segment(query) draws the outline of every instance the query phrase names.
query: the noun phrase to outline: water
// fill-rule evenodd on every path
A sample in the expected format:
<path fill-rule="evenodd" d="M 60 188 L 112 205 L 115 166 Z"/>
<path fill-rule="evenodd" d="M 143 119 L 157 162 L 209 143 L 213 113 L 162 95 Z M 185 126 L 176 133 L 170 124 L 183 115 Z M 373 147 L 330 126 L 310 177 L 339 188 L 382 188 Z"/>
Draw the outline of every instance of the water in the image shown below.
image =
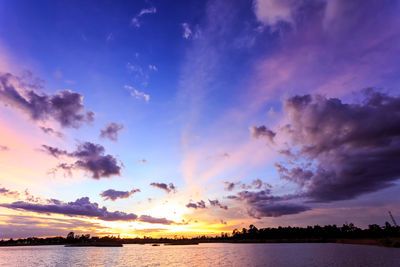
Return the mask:
<path fill-rule="evenodd" d="M 374 266 L 400 266 L 400 249 L 357 245 L 331 244 L 219 244 L 201 244 L 197 246 L 175 246 L 127 245 L 123 247 L 74 247 L 52 246 L 12 247 L 0 247 L 0 266 L 97 266 L 247 266 L 308 266 Z"/>

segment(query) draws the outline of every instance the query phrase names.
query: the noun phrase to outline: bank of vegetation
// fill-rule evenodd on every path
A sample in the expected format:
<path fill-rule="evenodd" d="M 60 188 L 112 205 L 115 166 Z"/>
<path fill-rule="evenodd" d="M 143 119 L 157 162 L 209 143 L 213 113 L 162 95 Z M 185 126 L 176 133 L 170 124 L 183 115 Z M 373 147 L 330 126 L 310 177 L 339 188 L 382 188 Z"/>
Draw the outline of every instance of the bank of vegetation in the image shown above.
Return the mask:
<path fill-rule="evenodd" d="M 85 246 L 122 246 L 122 244 L 158 244 L 181 245 L 191 245 L 201 243 L 214 243 L 218 242 L 235 243 L 336 243 L 353 244 L 374 245 L 392 247 L 400 247 L 400 227 L 391 225 L 387 221 L 383 227 L 374 223 L 364 230 L 351 223 L 340 226 L 332 225 L 320 226 L 294 227 L 258 228 L 251 224 L 249 228 L 244 228 L 240 230 L 236 229 L 231 233 L 221 233 L 221 235 L 212 237 L 208 236 L 202 236 L 191 238 L 153 238 L 149 237 L 139 238 L 121 238 L 114 236 L 92 237 L 89 235 L 75 235 L 72 231 L 65 237 L 54 237 L 40 238 L 32 237 L 20 239 L 0 240 L 0 246 L 17 246 L 50 245 Z"/>

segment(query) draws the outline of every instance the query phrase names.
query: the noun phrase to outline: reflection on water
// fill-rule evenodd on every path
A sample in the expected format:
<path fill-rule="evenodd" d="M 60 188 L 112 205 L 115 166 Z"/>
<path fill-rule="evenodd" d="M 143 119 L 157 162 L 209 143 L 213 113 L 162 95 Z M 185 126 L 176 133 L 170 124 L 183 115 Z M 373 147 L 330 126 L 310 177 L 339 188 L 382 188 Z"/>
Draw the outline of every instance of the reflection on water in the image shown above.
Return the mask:
<path fill-rule="evenodd" d="M 268 266 L 375 266 L 400 266 L 400 249 L 369 246 L 334 244 L 201 244 L 197 246 L 175 246 L 125 245 L 121 248 L 117 247 L 74 247 L 52 246 L 17 247 L 0 247 L 0 266 L 135 266 Z"/>

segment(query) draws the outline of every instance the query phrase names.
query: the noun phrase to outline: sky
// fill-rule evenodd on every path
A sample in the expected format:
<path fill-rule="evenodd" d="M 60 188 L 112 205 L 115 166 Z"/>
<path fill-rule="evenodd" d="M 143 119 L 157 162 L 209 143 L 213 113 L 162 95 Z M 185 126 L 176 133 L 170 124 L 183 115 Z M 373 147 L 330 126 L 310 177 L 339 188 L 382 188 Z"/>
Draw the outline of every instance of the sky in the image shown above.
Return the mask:
<path fill-rule="evenodd" d="M 52 1 L 0 0 L 0 238 L 65 235 L 69 232 L 128 237 L 161 237 L 215 235 L 254 224 L 258 227 L 297 226 L 354 223 L 361 227 L 390 221 L 388 211 L 400 217 L 400 64 L 400 2 L 392 0 L 345 0 L 133 1 Z"/>

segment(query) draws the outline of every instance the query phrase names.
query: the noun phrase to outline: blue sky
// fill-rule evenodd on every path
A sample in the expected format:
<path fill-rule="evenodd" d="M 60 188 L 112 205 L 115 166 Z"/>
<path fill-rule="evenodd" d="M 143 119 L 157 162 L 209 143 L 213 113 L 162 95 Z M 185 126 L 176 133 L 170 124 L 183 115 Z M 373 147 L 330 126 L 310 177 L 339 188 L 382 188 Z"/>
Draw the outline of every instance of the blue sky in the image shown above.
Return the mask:
<path fill-rule="evenodd" d="M 37 222 L 31 232 L 46 235 L 63 234 L 71 229 L 50 224 L 45 231 L 39 222 L 47 219 L 76 220 L 68 227 L 77 231 L 104 234 L 108 233 L 165 235 L 206 233 L 213 234 L 246 226 L 251 223 L 258 225 L 297 225 L 354 222 L 363 226 L 373 223 L 385 223 L 387 208 L 400 215 L 398 194 L 400 171 L 386 157 L 389 152 L 397 155 L 398 129 L 383 118 L 391 116 L 395 122 L 399 119 L 396 104 L 398 100 L 400 36 L 397 1 L 286 0 L 218 1 L 28 1 L 18 0 L 0 2 L 0 123 L 2 129 L 0 159 L 0 214 L 10 226 L 21 212 L 29 216 L 19 227 L 23 228 L 30 220 Z M 127 214 L 126 219 L 107 221 L 98 216 L 52 212 L 57 205 L 79 209 L 97 203 L 111 211 L 121 211 Z M 121 127 L 112 133 L 118 138 L 99 137 L 111 122 Z M 162 223 L 144 221 L 142 214 L 167 220 Z M 100 193 L 113 189 L 115 200 L 106 199 Z M 229 208 L 225 209 L 208 201 L 215 199 Z M 24 208 L 20 202 L 37 205 L 35 209 Z M 43 102 L 34 99 L 30 92 L 43 97 Z M 376 154 L 377 161 L 371 163 L 367 156 Z M 165 188 L 149 185 L 152 183 L 165 183 Z M 195 206 L 203 200 L 207 204 L 205 208 Z M 97 145 L 98 151 L 88 147 L 88 143 Z M 89 203 L 76 201 L 89 196 Z M 58 96 L 65 107 L 53 101 Z M 77 221 L 92 224 L 84 228 Z M 376 172 L 369 165 L 378 166 Z M 295 101 L 304 101 L 301 107 Z M 8 230 L 4 223 L 0 229 Z M 133 188 L 141 191 L 130 193 Z M 72 119 L 66 124 L 65 117 Z"/>

